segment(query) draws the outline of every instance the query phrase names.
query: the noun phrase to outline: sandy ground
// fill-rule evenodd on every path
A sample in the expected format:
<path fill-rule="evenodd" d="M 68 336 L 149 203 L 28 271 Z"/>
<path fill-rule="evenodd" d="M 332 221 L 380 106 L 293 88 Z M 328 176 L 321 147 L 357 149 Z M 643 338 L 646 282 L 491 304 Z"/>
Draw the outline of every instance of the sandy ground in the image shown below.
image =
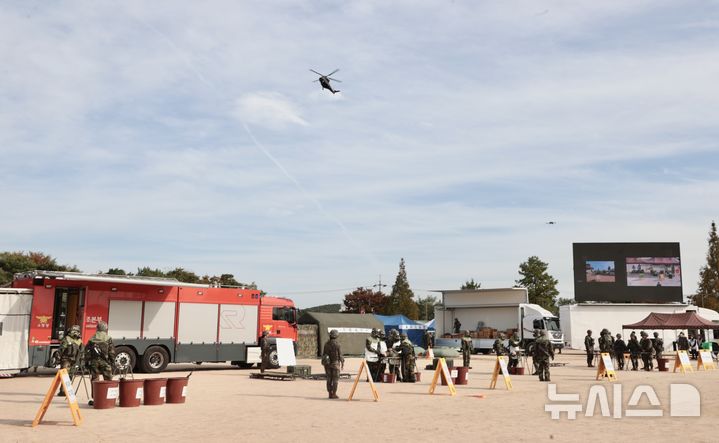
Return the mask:
<path fill-rule="evenodd" d="M 547 401 L 547 384 L 530 375 L 512 377 L 513 391 L 506 390 L 501 379 L 496 390 L 488 389 L 494 362 L 492 356 L 473 356 L 468 386 L 457 386 L 457 396 L 450 396 L 447 387 L 438 386 L 433 396 L 428 394 L 432 373 L 423 369 L 422 382 L 414 384 L 378 384 L 380 402 L 373 402 L 368 383 L 361 383 L 353 401 L 346 401 L 353 380 L 341 380 L 339 391 L 342 400 L 327 400 L 324 381 L 274 381 L 249 379 L 250 370 L 240 370 L 224 364 L 174 365 L 165 373 L 152 376 L 183 376 L 192 370 L 186 403 L 97 410 L 82 404 L 83 424 L 74 428 L 65 400 L 56 397 L 41 425 L 33 429 L 30 425 L 49 386 L 53 372 L 10 379 L 0 379 L 0 441 L 199 441 L 243 440 L 248 441 L 365 441 L 373 436 L 381 441 L 543 441 L 674 441 L 684 439 L 700 442 L 719 441 L 715 435 L 719 408 L 719 371 L 687 373 L 618 371 L 618 383 L 622 386 L 623 412 L 635 386 L 645 384 L 652 386 L 662 404 L 663 417 L 602 417 L 597 404 L 593 418 L 584 416 L 589 389 L 594 383 L 607 387 L 610 412 L 614 413 L 613 390 L 608 382 L 595 382 L 595 370 L 586 367 L 583 354 L 565 352 L 554 361 L 567 365 L 552 368 L 552 379 L 559 393 L 579 393 L 582 411 L 575 420 L 568 420 L 565 413 L 560 420 L 553 420 L 544 408 Z M 701 393 L 701 417 L 671 417 L 669 413 L 669 387 L 670 383 L 690 383 Z M 347 359 L 345 372 L 357 373 L 360 359 Z M 313 373 L 322 371 L 318 360 L 300 360 L 298 364 L 311 364 Z M 649 404 L 644 397 L 637 408 Z M 138 378 L 153 377 L 142 373 Z M 79 397 L 84 400 L 82 389 Z"/>

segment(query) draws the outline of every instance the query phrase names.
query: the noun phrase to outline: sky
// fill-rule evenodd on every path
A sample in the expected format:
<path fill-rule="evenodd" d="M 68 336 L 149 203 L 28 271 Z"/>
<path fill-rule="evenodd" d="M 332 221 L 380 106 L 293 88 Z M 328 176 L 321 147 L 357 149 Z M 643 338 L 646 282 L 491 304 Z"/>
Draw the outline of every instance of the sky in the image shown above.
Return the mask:
<path fill-rule="evenodd" d="M 131 272 L 144 265 L 169 270 L 179 266 L 201 275 L 231 273 L 240 281 L 253 281 L 270 294 L 291 297 L 300 307 L 339 302 L 352 288 L 377 284 L 380 277 L 388 292 L 404 257 L 409 283 L 419 297 L 435 289 L 456 289 L 471 277 L 485 288 L 511 287 L 518 278 L 518 265 L 534 254 L 547 263 L 562 297 L 573 298 L 572 242 L 680 242 L 685 296 L 696 291 L 699 269 L 705 262 L 710 222 L 718 218 L 719 3 L 702 1 L 374 1 L 56 1 L 0 1 L 0 10 L 0 193 L 4 206 L 0 220 L 0 251 L 42 251 L 90 273 L 119 267 Z M 326 74 L 336 69 L 338 95 L 322 90 L 310 68 Z"/>

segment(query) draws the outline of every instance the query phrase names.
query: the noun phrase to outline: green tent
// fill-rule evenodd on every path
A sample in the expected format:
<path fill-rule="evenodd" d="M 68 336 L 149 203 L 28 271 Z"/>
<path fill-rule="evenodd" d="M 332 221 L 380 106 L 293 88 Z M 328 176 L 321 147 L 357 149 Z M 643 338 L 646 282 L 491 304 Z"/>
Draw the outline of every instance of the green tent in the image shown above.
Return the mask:
<path fill-rule="evenodd" d="M 339 333 L 339 340 L 343 354 L 347 356 L 360 356 L 364 355 L 365 343 L 373 328 L 383 329 L 384 325 L 372 314 L 356 314 L 305 312 L 298 320 L 298 324 L 314 324 L 318 325 L 318 345 L 319 343 L 318 355 L 320 355 L 324 344 L 329 338 L 329 331 L 333 329 L 337 329 Z"/>

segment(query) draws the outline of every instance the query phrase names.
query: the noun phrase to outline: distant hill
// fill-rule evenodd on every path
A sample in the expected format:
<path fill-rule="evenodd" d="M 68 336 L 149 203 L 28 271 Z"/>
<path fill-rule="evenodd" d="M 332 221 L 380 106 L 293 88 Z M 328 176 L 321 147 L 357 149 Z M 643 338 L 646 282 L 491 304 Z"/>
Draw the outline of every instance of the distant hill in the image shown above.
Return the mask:
<path fill-rule="evenodd" d="M 339 313 L 342 307 L 342 304 L 327 304 L 325 305 L 321 305 L 313 307 L 302 309 L 300 310 L 299 315 L 301 316 L 303 313 L 308 312 L 332 313 Z"/>

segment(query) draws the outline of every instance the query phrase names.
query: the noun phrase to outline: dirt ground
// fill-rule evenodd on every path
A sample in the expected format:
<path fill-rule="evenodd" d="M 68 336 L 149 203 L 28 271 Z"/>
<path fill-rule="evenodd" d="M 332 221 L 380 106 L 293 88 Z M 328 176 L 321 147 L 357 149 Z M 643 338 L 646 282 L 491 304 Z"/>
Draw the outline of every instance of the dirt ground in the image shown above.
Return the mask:
<path fill-rule="evenodd" d="M 373 402 L 368 383 L 361 383 L 353 401 L 346 401 L 354 380 L 340 380 L 339 400 L 328 400 L 324 381 L 274 381 L 249 379 L 252 370 L 240 370 L 224 364 L 172 365 L 167 372 L 157 375 L 140 374 L 137 378 L 161 376 L 184 376 L 192 369 L 186 403 L 97 410 L 87 406 L 83 390 L 79 394 L 84 423 L 74 428 L 65 399 L 55 398 L 42 424 L 33 429 L 30 425 L 50 384 L 52 372 L 0 380 L 0 441 L 187 441 L 218 441 L 222 440 L 342 442 L 365 441 L 373 436 L 381 441 L 533 441 L 644 441 L 675 441 L 682 438 L 698 442 L 717 441 L 715 426 L 719 417 L 719 370 L 688 373 L 619 371 L 617 384 L 622 386 L 622 418 L 602 417 L 598 401 L 592 418 L 585 416 L 589 388 L 595 384 L 607 387 L 609 413 L 614 414 L 613 389 L 608 381 L 595 382 L 595 369 L 587 368 L 583 354 L 566 352 L 557 356 L 555 362 L 566 365 L 551 368 L 552 381 L 560 394 L 579 393 L 582 410 L 575 420 L 569 420 L 564 412 L 560 420 L 553 420 L 546 410 L 548 385 L 529 375 L 511 377 L 514 390 L 508 391 L 500 380 L 495 390 L 488 389 L 495 360 L 490 356 L 473 356 L 468 385 L 457 386 L 457 396 L 450 396 L 446 386 L 437 386 L 434 396 L 428 394 L 432 371 L 422 370 L 422 381 L 415 384 L 378 384 L 380 402 Z M 670 383 L 689 383 L 701 393 L 701 417 L 670 417 Z M 644 384 L 652 387 L 661 403 L 662 417 L 624 417 L 628 401 L 635 387 Z M 356 374 L 361 359 L 354 358 L 346 360 L 345 371 Z M 314 374 L 322 371 L 318 360 L 299 360 L 298 364 L 310 364 Z M 649 402 L 644 395 L 637 408 L 648 407 Z M 422 369 L 428 361 L 418 360 Z"/>

